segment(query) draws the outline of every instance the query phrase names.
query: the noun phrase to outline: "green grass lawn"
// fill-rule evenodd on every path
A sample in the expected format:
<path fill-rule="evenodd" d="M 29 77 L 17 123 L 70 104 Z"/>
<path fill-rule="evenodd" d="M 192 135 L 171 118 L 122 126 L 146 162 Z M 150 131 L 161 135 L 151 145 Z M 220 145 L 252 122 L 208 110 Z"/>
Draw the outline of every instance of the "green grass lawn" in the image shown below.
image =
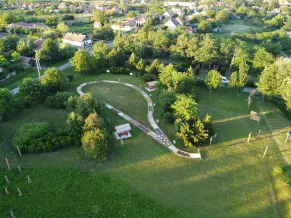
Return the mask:
<path fill-rule="evenodd" d="M 72 32 L 86 34 L 92 33 L 93 29 L 93 26 L 90 24 L 86 24 L 82 25 L 70 25 L 69 28 L 70 32 Z"/>
<path fill-rule="evenodd" d="M 95 217 L 94 211 L 100 211 L 100 218 L 107 211 L 105 216 L 110 217 L 113 212 L 106 204 L 101 202 L 100 197 L 106 202 L 113 198 L 127 205 L 131 204 L 133 214 L 127 213 L 129 206 L 119 210 L 122 205 L 117 202 L 112 203 L 117 210 L 117 217 L 121 213 L 128 217 L 168 217 L 172 214 L 175 217 L 183 216 L 220 218 L 225 217 L 239 218 L 246 217 L 270 218 L 283 217 L 287 201 L 277 194 L 276 187 L 270 172 L 274 166 L 284 165 L 282 154 L 271 135 L 268 124 L 262 119 L 259 125 L 249 120 L 250 110 L 259 111 L 256 101 L 248 110 L 247 105 L 247 93 L 238 95 L 230 89 L 221 89 L 210 94 L 205 88 L 197 87 L 197 94 L 198 109 L 201 116 L 207 113 L 211 114 L 218 134 L 218 140 L 211 146 L 204 146 L 201 150 L 203 160 L 195 160 L 182 158 L 172 153 L 163 146 L 134 127 L 132 133 L 133 137 L 124 141 L 125 145 L 116 144 L 107 162 L 103 163 L 82 159 L 80 148 L 63 149 L 57 152 L 38 155 L 29 155 L 18 158 L 15 152 L 11 153 L 11 140 L 15 131 L 22 122 L 47 121 L 55 126 L 62 127 L 69 111 L 47 109 L 41 105 L 25 110 L 6 123 L 1 123 L 0 133 L 2 168 L 5 166 L 4 157 L 8 156 L 13 167 L 19 164 L 24 168 L 42 168 L 40 169 L 26 169 L 36 183 L 30 195 L 28 185 L 20 186 L 26 195 L 19 199 L 11 196 L 12 200 L 6 200 L 0 215 L 6 217 L 11 208 L 16 216 L 25 217 L 25 210 L 32 217 L 38 217 L 52 214 L 54 217 L 59 209 L 60 217 L 76 216 Z M 142 103 L 144 98 L 134 90 L 127 87 L 112 87 L 112 91 L 118 91 L 121 97 L 115 98 L 107 93 L 107 88 L 105 84 L 96 84 L 83 89 L 92 90 L 93 94 L 111 103 L 122 111 L 132 113 L 139 119 L 144 119 L 143 115 L 136 110 L 144 111 Z M 70 91 L 75 91 L 76 86 L 87 81 L 103 79 L 112 80 L 119 80 L 145 87 L 145 83 L 138 78 L 127 75 L 120 75 L 103 74 L 99 75 L 76 75 L 75 79 L 71 84 Z M 283 133 L 291 123 L 271 104 L 266 102 L 262 106 L 275 131 L 279 140 L 283 139 Z M 143 210 L 143 205 L 133 203 L 127 198 L 121 196 L 125 193 L 119 189 L 137 193 L 136 202 L 140 199 L 149 199 L 147 205 L 154 205 Z M 160 126 L 171 139 L 175 138 L 173 125 L 161 121 Z M 124 123 L 123 119 L 106 110 L 112 127 Z M 157 93 L 152 91 L 152 98 L 158 107 Z M 267 145 L 269 149 L 265 160 L 261 157 Z M 251 130 L 253 134 L 250 143 L 246 143 L 247 137 Z M 64 76 L 74 72 L 69 68 L 62 72 Z M 86 171 L 92 174 L 68 170 L 72 168 Z M 42 203 L 47 206 L 52 201 L 51 208 L 41 208 Z M 174 211 L 170 214 L 161 212 L 170 208 Z M 129 105 L 122 102 L 129 95 Z M 48 169 L 43 167 L 58 168 L 68 168 L 58 170 Z M 48 199 L 42 199 L 40 193 L 44 193 Z M 260 128 L 261 135 L 254 137 Z M 153 201 L 162 207 L 157 209 Z M 15 181 L 16 187 L 19 183 L 13 174 Z M 103 183 L 103 178 L 107 179 L 109 183 Z M 4 185 L 4 179 L 1 185 L 3 191 Z M 291 146 L 290 141 L 285 146 Z M 138 209 L 142 215 L 137 214 Z"/>
<path fill-rule="evenodd" d="M 245 33 L 258 32 L 262 32 L 263 30 L 263 28 L 259 26 L 257 26 L 245 24 L 243 20 L 234 20 L 227 24 L 222 27 L 222 29 L 223 31 L 219 33 L 213 33 L 214 35 L 215 36 L 220 38 L 231 37 L 232 33 Z"/>
<path fill-rule="evenodd" d="M 5 81 L 1 83 L 0 84 L 0 88 L 4 88 L 13 89 L 19 86 L 24 78 L 31 77 L 38 77 L 38 73 L 36 68 L 32 68 L 28 70 L 27 70 L 24 72 L 17 74 L 16 76 L 12 77 Z"/>
<path fill-rule="evenodd" d="M 103 174 L 85 173 L 77 170 L 65 169 L 25 169 L 23 174 L 19 174 L 16 170 L 9 172 L 0 171 L 2 179 L 6 174 L 11 181 L 10 185 L 5 185 L 10 192 L 10 196 L 1 196 L 0 203 L 1 201 L 0 213 L 1 217 L 10 217 L 9 211 L 12 210 L 17 217 L 81 217 L 79 218 L 88 217 L 142 217 L 146 218 L 151 217 L 185 217 L 184 214 L 168 207 L 156 203 L 156 202 L 132 189 L 123 183 Z M 25 194 L 21 198 L 17 197 L 17 187 Z M 31 184 L 26 184 L 28 174 L 34 182 Z M 1 189 L 3 188 L 1 183 Z"/>

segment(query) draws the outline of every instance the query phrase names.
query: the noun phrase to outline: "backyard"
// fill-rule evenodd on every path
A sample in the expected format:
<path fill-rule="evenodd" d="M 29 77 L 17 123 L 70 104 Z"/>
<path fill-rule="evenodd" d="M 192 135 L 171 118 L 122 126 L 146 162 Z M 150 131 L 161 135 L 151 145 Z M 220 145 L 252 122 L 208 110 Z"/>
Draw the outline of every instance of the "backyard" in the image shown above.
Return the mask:
<path fill-rule="evenodd" d="M 182 158 L 172 153 L 163 146 L 132 126 L 132 138 L 126 140 L 124 145 L 116 144 L 107 162 L 101 163 L 83 159 L 79 148 L 64 149 L 57 152 L 38 155 L 28 155 L 18 158 L 16 152 L 11 150 L 11 140 L 20 123 L 40 121 L 46 121 L 61 129 L 69 111 L 48 109 L 43 105 L 36 105 L 26 109 L 10 121 L 1 124 L 0 135 L 2 179 L 5 173 L 14 180 L 10 191 L 14 194 L 0 199 L 1 205 L 5 205 L 1 211 L 0 216 L 8 216 L 9 210 L 22 217 L 37 217 L 45 211 L 30 209 L 39 207 L 41 201 L 45 205 L 51 204 L 47 215 L 67 217 L 73 213 L 77 217 L 84 217 L 83 211 L 90 211 L 91 216 L 95 215 L 104 216 L 103 211 L 108 211 L 107 217 L 113 213 L 109 202 L 114 198 L 117 202 L 112 203 L 112 207 L 116 207 L 122 216 L 131 217 L 262 217 L 276 218 L 286 213 L 286 206 L 289 202 L 280 198 L 277 194 L 276 184 L 272 176 L 272 171 L 275 166 L 282 166 L 289 161 L 288 157 L 291 151 L 287 149 L 291 142 L 283 143 L 290 123 L 276 107 L 267 102 L 260 104 L 258 96 L 249 109 L 247 106 L 247 93 L 238 94 L 231 89 L 222 89 L 215 91 L 210 95 L 208 90 L 203 87 L 197 87 L 196 91 L 199 113 L 202 117 L 208 112 L 212 117 L 218 137 L 212 146 L 206 145 L 201 147 L 202 160 L 197 160 Z M 133 89 L 126 86 L 107 84 L 96 84 L 85 87 L 84 91 L 89 92 L 148 126 L 146 115 L 146 103 L 142 96 Z M 76 74 L 75 79 L 71 84 L 70 91 L 75 91 L 77 86 L 84 82 L 104 79 L 111 80 L 118 80 L 145 87 L 145 83 L 137 77 L 126 75 L 120 75 L 102 74 L 97 76 Z M 164 122 L 157 112 L 154 117 L 160 120 L 159 125 L 170 139 L 176 139 L 174 125 Z M 18 176 L 15 169 L 18 164 L 25 169 L 25 174 L 29 174 L 33 180 L 33 184 L 29 186 L 23 182 L 23 176 Z M 249 121 L 249 114 L 251 110 L 264 113 L 269 121 L 262 119 L 259 125 L 253 121 Z M 106 110 L 112 127 L 127 122 L 118 117 L 110 111 Z M 8 157 L 10 162 L 14 169 L 13 173 L 7 173 L 4 169 L 5 164 L 4 157 Z M 15 200 L 16 186 L 23 190 L 24 196 Z M 151 93 L 158 111 L 157 90 Z M 261 159 L 266 146 L 270 147 L 266 157 Z M 177 146 L 184 150 L 193 151 L 197 149 L 185 149 L 180 141 Z M 74 72 L 69 68 L 63 71 L 64 76 Z M 55 168 L 72 168 L 85 171 L 81 172 Z M 72 203 L 71 199 L 78 199 L 79 204 L 78 208 Z M 252 134 L 250 142 L 246 142 L 251 130 Z M 131 195 L 138 196 L 139 200 L 131 199 Z M 1 187 L 3 191 L 6 185 L 3 180 Z M 138 215 L 135 211 L 145 206 Z M 86 187 L 86 192 L 78 191 Z M 65 193 L 69 188 L 71 193 Z M 257 135 L 260 129 L 262 134 Z"/>

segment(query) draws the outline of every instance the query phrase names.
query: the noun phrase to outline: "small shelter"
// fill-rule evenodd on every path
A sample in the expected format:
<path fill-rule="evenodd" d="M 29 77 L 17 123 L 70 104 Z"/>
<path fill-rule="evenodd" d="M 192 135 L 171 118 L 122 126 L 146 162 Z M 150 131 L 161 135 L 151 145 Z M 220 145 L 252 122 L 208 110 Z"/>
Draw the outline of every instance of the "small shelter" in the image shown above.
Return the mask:
<path fill-rule="evenodd" d="M 258 122 L 259 123 L 261 119 L 261 114 L 256 113 L 258 112 L 251 111 L 250 114 L 250 120 L 253 120 Z"/>
<path fill-rule="evenodd" d="M 114 134 L 117 140 L 118 139 L 123 139 L 128 138 L 133 136 L 130 133 L 131 128 L 129 123 L 127 123 L 122 125 L 116 126 L 115 127 L 116 132 L 114 132 Z"/>
<path fill-rule="evenodd" d="M 156 87 L 156 83 L 157 85 L 158 81 L 149 81 L 151 82 L 146 82 L 146 83 L 148 87 L 146 89 L 149 91 L 154 91 Z"/>

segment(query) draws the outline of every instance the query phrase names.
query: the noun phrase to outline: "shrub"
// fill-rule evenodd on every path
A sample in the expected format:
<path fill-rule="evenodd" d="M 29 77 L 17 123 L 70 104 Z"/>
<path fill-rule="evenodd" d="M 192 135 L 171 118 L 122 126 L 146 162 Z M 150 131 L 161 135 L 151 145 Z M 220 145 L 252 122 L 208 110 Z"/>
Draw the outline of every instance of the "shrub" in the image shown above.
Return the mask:
<path fill-rule="evenodd" d="M 50 96 L 46 99 L 45 103 L 47 107 L 57 109 L 65 109 L 69 98 L 74 95 L 74 93 L 66 92 L 58 92 L 58 93 L 52 96 Z"/>
<path fill-rule="evenodd" d="M 155 76 L 153 74 L 145 73 L 142 77 L 142 79 L 146 82 L 152 81 L 155 80 Z"/>
<path fill-rule="evenodd" d="M 28 146 L 32 140 L 37 139 L 49 133 L 50 131 L 49 124 L 45 122 L 37 122 L 35 123 L 28 123 L 24 124 L 17 130 L 16 134 L 13 139 L 13 141 L 12 143 L 15 148 L 18 146 L 22 152 L 26 153 L 27 152 L 32 148 L 28 149 L 29 146 Z M 38 146 L 33 144 L 32 146 Z"/>
<path fill-rule="evenodd" d="M 110 73 L 115 74 L 129 74 L 130 73 L 130 69 L 129 68 L 121 67 L 113 67 L 111 68 L 110 69 Z"/>

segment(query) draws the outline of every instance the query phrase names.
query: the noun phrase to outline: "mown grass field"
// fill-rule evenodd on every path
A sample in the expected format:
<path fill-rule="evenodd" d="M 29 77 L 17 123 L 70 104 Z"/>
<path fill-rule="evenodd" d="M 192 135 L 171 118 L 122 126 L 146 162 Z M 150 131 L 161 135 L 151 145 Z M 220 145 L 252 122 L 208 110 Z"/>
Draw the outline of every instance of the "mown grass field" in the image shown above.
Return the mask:
<path fill-rule="evenodd" d="M 259 26 L 249 25 L 245 24 L 243 20 L 234 20 L 227 24 L 222 27 L 222 30 L 224 31 L 217 33 L 213 33 L 214 35 L 215 36 L 220 38 L 231 37 L 232 33 L 245 33 L 258 32 L 262 32 L 263 30 L 263 28 Z"/>
<path fill-rule="evenodd" d="M 13 167 L 19 164 L 24 168 L 35 168 L 27 171 L 36 182 L 32 193 L 24 198 L 9 197 L 1 198 L 5 200 L 5 208 L 1 212 L 0 216 L 8 214 L 10 207 L 16 215 L 24 213 L 21 208 L 39 208 L 35 210 L 27 209 L 31 217 L 39 217 L 40 213 L 50 212 L 55 215 L 58 210 L 61 217 L 74 214 L 78 216 L 96 217 L 94 210 L 99 212 L 101 218 L 105 212 L 108 218 L 113 213 L 107 205 L 100 202 L 99 196 L 120 202 L 124 193 L 120 191 L 121 187 L 136 191 L 137 199 L 152 199 L 144 201 L 149 211 L 140 210 L 148 217 L 170 217 L 169 213 L 160 212 L 172 208 L 172 217 L 210 217 L 214 218 L 227 217 L 268 217 L 272 218 L 289 217 L 285 210 L 287 202 L 282 195 L 278 195 L 274 180 L 271 172 L 274 166 L 280 166 L 284 165 L 282 154 L 279 149 L 265 120 L 260 121 L 260 126 L 249 120 L 250 110 L 259 111 L 256 101 L 249 109 L 247 105 L 247 94 L 242 93 L 238 96 L 232 89 L 222 89 L 214 92 L 210 95 L 208 90 L 202 87 L 197 87 L 197 94 L 198 109 L 201 116 L 207 113 L 212 115 L 218 135 L 217 141 L 213 145 L 201 147 L 203 160 L 185 159 L 175 155 L 136 128 L 133 128 L 133 138 L 124 141 L 124 145 L 117 144 L 106 163 L 97 163 L 93 161 L 82 159 L 80 148 L 65 149 L 54 153 L 35 155 L 30 155 L 18 158 L 15 152 L 11 153 L 10 145 L 14 132 L 22 122 L 47 121 L 61 128 L 69 111 L 47 109 L 42 105 L 26 109 L 6 123 L 2 123 L 0 129 L 1 163 L 2 169 L 5 165 L 4 157 L 8 156 Z M 140 94 L 125 86 L 111 86 L 112 92 L 117 91 L 119 98 L 108 94 L 106 84 L 95 84 L 84 89 L 105 100 L 122 111 L 135 115 L 137 119 L 144 119 L 143 115 L 135 111 L 147 111 L 143 107 L 145 101 Z M 291 123 L 272 104 L 265 102 L 262 106 L 268 119 L 272 123 L 277 139 L 284 141 L 285 131 Z M 76 86 L 87 81 L 103 79 L 125 81 L 132 84 L 145 86 L 144 82 L 137 78 L 124 75 L 102 74 L 98 76 L 90 75 L 76 75 L 75 81 L 71 83 L 70 91 L 75 91 Z M 160 126 L 172 140 L 175 136 L 173 125 L 160 121 Z M 112 126 L 124 123 L 125 121 L 106 110 Z M 141 208 L 145 204 L 135 204 L 126 198 L 125 202 L 131 205 L 130 210 L 137 211 L 136 207 Z M 41 209 L 41 202 L 46 205 L 55 193 L 54 201 L 49 208 Z M 135 212 L 131 214 L 123 211 L 126 217 L 146 217 Z M 15 181 L 16 185 L 28 193 L 27 185 Z M 152 98 L 158 108 L 157 92 L 153 92 Z M 266 158 L 261 158 L 267 144 L 269 148 Z M 251 130 L 253 134 L 250 143 L 245 143 Z M 73 73 L 72 69 L 66 69 L 63 73 L 67 75 Z M 41 199 L 43 195 L 38 194 L 43 191 L 47 195 L 47 199 Z M 68 170 L 73 168 L 84 171 L 84 173 Z M 113 201 L 117 209 L 121 208 L 120 203 Z M 66 168 L 60 171 L 46 168 Z M 5 183 L 3 178 L 0 189 L 3 190 Z M 102 178 L 107 178 L 110 182 L 104 183 Z M 283 191 L 287 194 L 288 188 L 283 187 Z M 128 95 L 128 104 L 123 103 Z M 256 135 L 261 128 L 261 135 Z M 114 192 L 121 195 L 110 195 Z M 283 146 L 291 146 L 290 142 Z M 110 185 L 116 182 L 120 185 Z M 155 202 L 155 205 L 147 202 Z M 156 204 L 162 206 L 157 208 Z M 77 209 L 81 210 L 75 213 Z"/>

